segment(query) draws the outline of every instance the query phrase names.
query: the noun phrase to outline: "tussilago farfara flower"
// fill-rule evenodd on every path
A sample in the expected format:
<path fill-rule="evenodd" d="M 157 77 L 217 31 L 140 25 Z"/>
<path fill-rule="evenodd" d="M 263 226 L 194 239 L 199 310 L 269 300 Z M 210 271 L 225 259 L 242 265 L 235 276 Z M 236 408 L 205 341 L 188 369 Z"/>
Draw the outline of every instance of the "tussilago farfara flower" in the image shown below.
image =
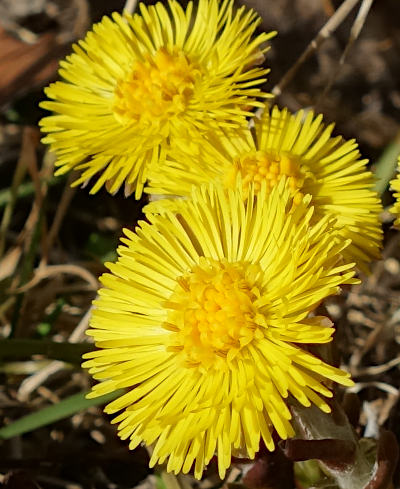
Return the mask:
<path fill-rule="evenodd" d="M 82 173 L 75 185 L 83 183 L 102 172 L 91 190 L 93 194 L 105 184 L 110 193 L 116 192 L 124 182 L 127 196 L 134 191 L 137 198 L 141 195 L 149 164 L 161 163 L 171 147 L 191 145 L 194 152 L 196 135 L 225 126 L 244 125 L 250 108 L 264 105 L 255 98 L 268 96 L 258 88 L 268 70 L 256 66 L 268 48 L 265 43 L 274 33 L 253 36 L 260 19 L 255 12 L 244 8 L 234 9 L 232 0 L 199 0 L 194 14 L 193 2 L 189 2 L 185 11 L 176 0 L 168 0 L 165 6 L 160 2 L 153 6 L 140 5 L 140 14 L 121 16 L 117 13 L 95 25 L 83 40 L 73 46 L 74 53 L 61 62 L 60 76 L 65 80 L 50 85 L 44 92 L 52 101 L 43 102 L 41 106 L 56 113 L 41 120 L 42 130 L 49 134 L 44 140 L 57 155 L 58 175 L 75 168 Z"/>
<path fill-rule="evenodd" d="M 343 252 L 348 261 L 356 261 L 360 268 L 366 270 L 368 262 L 379 257 L 382 235 L 379 214 L 382 208 L 379 197 L 372 189 L 374 183 L 372 175 L 366 168 L 367 160 L 361 159 L 357 144 L 354 140 L 344 141 L 342 137 L 332 137 L 333 124 L 325 126 L 322 121 L 322 116 L 300 111 L 295 115 L 275 107 L 270 111 L 265 111 L 261 119 L 255 119 L 255 130 L 245 128 L 229 132 L 225 137 L 211 138 L 203 141 L 201 154 L 194 158 L 182 151 L 177 151 L 158 172 L 151 173 L 147 193 L 169 195 L 188 196 L 192 185 L 210 181 L 222 181 L 227 188 L 235 188 L 238 173 L 242 176 L 245 195 L 250 182 L 254 182 L 257 190 L 264 180 L 270 191 L 284 175 L 288 178 L 296 201 L 301 200 L 302 194 L 311 194 L 316 218 L 329 214 L 336 217 L 336 226 L 345 239 L 350 238 L 353 243 Z M 149 207 L 156 211 L 159 204 L 155 203 Z"/>
<path fill-rule="evenodd" d="M 397 173 L 397 175 L 395 179 L 391 180 L 390 185 L 391 183 L 391 188 L 394 192 L 394 196 L 396 200 L 390 211 L 391 212 L 396 215 L 396 219 L 394 223 L 395 226 L 399 227 L 400 225 L 400 173 Z M 400 170 L 400 156 L 399 154 L 398 161 L 398 170 Z"/>
<path fill-rule="evenodd" d="M 274 450 L 273 428 L 283 440 L 294 435 L 285 398 L 292 396 L 305 406 L 316 405 L 325 412 L 331 410 L 322 396 L 332 397 L 326 382 L 334 381 L 344 385 L 352 385 L 348 374 L 323 362 L 302 348 L 302 344 L 325 343 L 330 341 L 334 330 L 328 318 L 308 315 L 328 295 L 337 293 L 341 284 L 355 283 L 351 264 L 343 264 L 340 253 L 347 245 L 332 229 L 331 217 L 324 216 L 311 228 L 313 208 L 308 206 L 309 196 L 304 197 L 293 207 L 289 189 L 283 181 L 270 192 L 263 181 L 256 197 L 251 183 L 244 200 L 243 189 L 226 191 L 222 186 L 204 186 L 194 189 L 191 200 L 177 201 L 177 214 L 167 210 L 161 214 L 148 214 L 149 223 L 141 222 L 134 233 L 126 229 L 117 263 L 107 265 L 111 273 L 104 274 L 88 334 L 94 337 L 98 350 L 85 355 L 88 360 L 84 365 L 100 383 L 93 388 L 91 398 L 123 387 L 130 390 L 104 409 L 111 414 L 121 411 L 114 421 L 119 424 L 119 436 L 129 440 L 132 449 L 142 442 L 154 446 L 150 465 L 167 461 L 167 469 L 176 473 L 189 471 L 193 464 L 195 476 L 199 478 L 214 454 L 218 455 L 219 474 L 222 479 L 235 454 L 253 458 L 262 438 L 269 449 Z"/>

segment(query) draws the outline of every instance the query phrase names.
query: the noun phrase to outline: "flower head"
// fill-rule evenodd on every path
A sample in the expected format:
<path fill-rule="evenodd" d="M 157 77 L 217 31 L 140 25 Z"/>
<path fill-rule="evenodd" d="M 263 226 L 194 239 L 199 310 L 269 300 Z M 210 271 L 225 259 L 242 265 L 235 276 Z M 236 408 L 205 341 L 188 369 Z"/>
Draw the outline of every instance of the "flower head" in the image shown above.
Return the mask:
<path fill-rule="evenodd" d="M 166 210 L 161 214 L 148 214 L 148 222 L 141 222 L 135 233 L 125 229 L 117 263 L 107 265 L 111 273 L 104 274 L 88 333 L 94 337 L 98 350 L 85 355 L 88 360 L 84 365 L 95 378 L 102 381 L 93 388 L 92 397 L 123 388 L 130 390 L 104 408 L 109 414 L 121 412 L 113 421 L 119 424 L 119 437 L 130 440 L 130 449 L 143 442 L 154 445 L 151 465 L 168 460 L 167 469 L 176 473 L 189 471 L 193 464 L 196 478 L 200 476 L 216 451 L 218 458 L 219 473 L 222 479 L 233 454 L 254 458 L 262 438 L 270 450 L 274 449 L 272 434 L 274 428 L 283 440 L 294 435 L 286 397 L 292 396 L 305 406 L 315 405 L 328 413 L 330 408 L 323 398 L 332 396 L 327 384 L 334 381 L 344 385 L 353 384 L 347 373 L 325 363 L 302 348 L 301 344 L 326 343 L 330 341 L 334 330 L 328 318 L 308 315 L 328 295 L 337 293 L 341 284 L 355 283 L 351 264 L 343 264 L 341 252 L 347 245 L 332 228 L 331 218 L 326 216 L 311 226 L 313 211 L 307 195 L 292 207 L 290 188 L 283 179 L 270 193 L 263 182 L 256 197 L 253 184 L 249 185 L 246 200 L 242 189 L 226 191 L 222 185 L 194 188 L 191 200 L 177 202 L 177 214 Z"/>
<path fill-rule="evenodd" d="M 303 194 L 311 194 L 316 218 L 329 214 L 336 218 L 336 225 L 344 239 L 351 239 L 352 243 L 344 252 L 347 261 L 355 261 L 360 268 L 366 270 L 368 262 L 378 257 L 382 238 L 382 231 L 378 216 L 382 208 L 379 197 L 372 189 L 374 184 L 372 174 L 366 168 L 367 160 L 361 159 L 355 140 L 344 141 L 341 137 L 332 137 L 333 124 L 326 126 L 322 123 L 322 115 L 316 116 L 310 111 L 306 116 L 303 110 L 295 115 L 275 107 L 270 111 L 265 111 L 261 119 L 256 119 L 254 131 L 246 128 L 229 132 L 223 137 L 212 137 L 203 141 L 201 153 L 195 159 L 183 151 L 176 151 L 159 171 L 150 173 L 147 192 L 153 194 L 188 196 L 192 185 L 210 181 L 220 181 L 228 188 L 235 188 L 237 175 L 241 175 L 245 196 L 252 181 L 258 190 L 264 181 L 270 191 L 283 177 L 288 178 L 296 202 L 301 200 Z M 156 210 L 158 203 L 150 205 Z"/>
<path fill-rule="evenodd" d="M 390 210 L 392 213 L 396 215 L 395 226 L 399 227 L 400 225 L 400 200 L 399 202 L 400 196 L 400 173 L 398 173 L 395 179 L 391 180 L 390 185 L 391 183 L 391 188 L 394 192 L 394 196 L 396 200 L 391 209 Z M 398 169 L 400 169 L 400 156 L 399 154 L 398 161 Z"/>
<path fill-rule="evenodd" d="M 74 53 L 61 62 L 60 76 L 65 80 L 51 84 L 45 91 L 50 100 L 40 104 L 55 114 L 41 120 L 42 130 L 49 134 L 44 140 L 57 155 L 58 175 L 73 169 L 80 170 L 81 176 L 75 182 L 76 186 L 102 172 L 90 192 L 95 193 L 104 183 L 112 194 L 124 184 L 127 196 L 135 190 L 136 198 L 140 197 L 149 166 L 160 163 L 174 146 L 190 147 L 192 152 L 196 150 L 196 139 L 200 134 L 220 128 L 245 124 L 250 108 L 264 105 L 256 98 L 268 96 L 258 88 L 268 70 L 256 66 L 267 49 L 265 43 L 274 33 L 252 36 L 261 19 L 251 10 L 233 8 L 233 0 L 199 0 L 195 14 L 192 1 L 184 11 L 176 0 L 168 0 L 166 7 L 160 2 L 153 6 L 140 5 L 140 14 L 120 16 L 117 12 L 95 25 L 84 40 L 73 46 Z"/>

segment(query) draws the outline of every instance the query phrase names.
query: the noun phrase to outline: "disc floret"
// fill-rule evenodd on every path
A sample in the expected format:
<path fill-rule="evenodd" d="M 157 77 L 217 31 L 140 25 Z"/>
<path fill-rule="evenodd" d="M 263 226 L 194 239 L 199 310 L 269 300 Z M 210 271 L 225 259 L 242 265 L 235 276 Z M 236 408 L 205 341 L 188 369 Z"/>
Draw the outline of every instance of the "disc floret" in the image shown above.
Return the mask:
<path fill-rule="evenodd" d="M 113 111 L 117 120 L 124 123 L 147 121 L 150 125 L 156 119 L 164 120 L 184 112 L 193 93 L 195 80 L 201 73 L 198 67 L 190 62 L 182 51 L 177 51 L 170 53 L 164 48 L 160 48 L 153 56 L 147 55 L 144 61 L 135 61 L 131 73 L 117 83 L 114 95 Z"/>
<path fill-rule="evenodd" d="M 256 278 L 260 270 L 258 266 L 238 262 L 229 264 L 226 260 L 218 261 L 203 258 L 189 273 L 178 279 L 178 284 L 167 306 L 172 309 L 165 327 L 177 332 L 171 339 L 172 344 L 168 350 L 181 351 L 186 366 L 201 366 L 203 370 L 210 368 L 229 368 L 229 364 L 239 353 L 241 349 L 253 341 L 265 337 L 261 329 L 266 326 L 265 317 L 258 312 L 256 301 L 261 295 L 256 283 Z"/>
<path fill-rule="evenodd" d="M 225 185 L 229 188 L 235 189 L 237 175 L 240 174 L 243 184 L 244 195 L 247 195 L 250 184 L 254 184 L 254 188 L 257 194 L 259 192 L 263 181 L 265 181 L 266 188 L 270 192 L 272 188 L 276 186 L 283 176 L 287 177 L 291 191 L 295 196 L 295 203 L 299 203 L 304 196 L 301 192 L 307 173 L 306 168 L 299 160 L 296 156 L 286 152 L 268 151 L 251 151 L 235 158 L 232 166 L 225 179 Z"/>

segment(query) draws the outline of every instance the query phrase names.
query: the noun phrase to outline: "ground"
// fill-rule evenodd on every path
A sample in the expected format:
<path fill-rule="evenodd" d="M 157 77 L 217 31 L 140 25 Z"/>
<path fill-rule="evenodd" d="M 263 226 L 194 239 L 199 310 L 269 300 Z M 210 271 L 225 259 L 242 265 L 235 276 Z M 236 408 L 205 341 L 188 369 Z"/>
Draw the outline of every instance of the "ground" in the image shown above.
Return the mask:
<path fill-rule="evenodd" d="M 53 178 L 53 158 L 41 144 L 37 122 L 44 114 L 37 104 L 44 98 L 42 88 L 57 77 L 58 60 L 68 54 L 72 42 L 82 37 L 93 22 L 114 10 L 122 11 L 124 1 L 67 0 L 0 0 L 0 206 L 3 212 L 0 234 L 0 337 L 43 341 L 67 341 L 84 344 L 90 305 L 96 294 L 99 275 L 105 270 L 104 261 L 113 260 L 122 227 L 134 228 L 146 200 L 127 199 L 120 193 L 112 197 L 104 190 L 91 197 L 84 189 L 70 189 L 71 176 Z M 357 39 L 348 43 L 360 5 L 369 2 L 353 2 L 356 6 L 331 35 L 318 46 L 287 83 L 285 75 L 342 3 L 334 0 L 240 0 L 241 4 L 255 8 L 262 17 L 262 29 L 279 31 L 264 62 L 271 70 L 266 88 L 276 94 L 275 102 L 292 110 L 310 108 L 323 113 L 326 121 L 336 123 L 335 133 L 358 141 L 363 155 L 382 179 L 380 186 L 385 210 L 382 216 L 385 235 L 382 260 L 375 263 L 369 276 L 362 276 L 362 284 L 348 289 L 324 305 L 337 328 L 335 343 L 336 357 L 353 375 L 355 386 L 346 396 L 338 392 L 338 398 L 354 423 L 357 434 L 375 440 L 383 427 L 400 437 L 399 395 L 400 383 L 400 234 L 392 226 L 393 219 L 388 210 L 393 200 L 387 184 L 394 174 L 396 156 L 400 151 L 400 33 L 398 0 L 374 2 Z M 148 468 L 148 455 L 143 447 L 130 453 L 98 406 L 94 406 L 64 419 L 2 442 L 0 446 L 0 479 L 5 488 L 102 488 L 165 487 L 169 480 Z M 54 361 L 47 351 L 22 353 L 16 357 L 8 353 L 4 342 L 0 352 L 0 414 L 5 425 L 31 412 L 37 411 L 71 395 L 89 389 L 92 380 L 79 368 L 79 358 L 66 358 L 67 362 Z M 247 487 L 294 488 L 316 487 L 334 487 L 313 464 L 296 464 L 296 483 L 293 478 L 292 463 L 280 453 L 266 463 L 278 468 L 278 476 L 265 475 L 262 483 L 247 478 Z M 183 487 L 215 488 L 220 485 L 213 463 L 203 481 L 196 484 L 190 477 L 179 480 Z M 252 466 L 237 463 L 225 484 L 241 485 L 243 474 Z M 400 487 L 400 477 L 397 469 L 394 487 Z"/>

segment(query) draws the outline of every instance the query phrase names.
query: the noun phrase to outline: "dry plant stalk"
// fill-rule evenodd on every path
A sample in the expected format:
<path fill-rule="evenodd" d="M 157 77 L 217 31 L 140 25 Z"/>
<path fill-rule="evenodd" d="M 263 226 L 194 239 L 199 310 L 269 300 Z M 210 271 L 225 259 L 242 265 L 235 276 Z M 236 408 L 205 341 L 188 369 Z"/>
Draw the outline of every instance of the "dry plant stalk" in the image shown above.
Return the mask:
<path fill-rule="evenodd" d="M 282 93 L 283 89 L 289 84 L 298 70 L 313 53 L 319 49 L 319 48 L 331 35 L 340 25 L 359 1 L 360 0 L 345 0 L 326 23 L 306 48 L 298 59 L 294 64 L 285 74 L 277 85 L 272 90 L 273 95 L 278 96 Z"/>

